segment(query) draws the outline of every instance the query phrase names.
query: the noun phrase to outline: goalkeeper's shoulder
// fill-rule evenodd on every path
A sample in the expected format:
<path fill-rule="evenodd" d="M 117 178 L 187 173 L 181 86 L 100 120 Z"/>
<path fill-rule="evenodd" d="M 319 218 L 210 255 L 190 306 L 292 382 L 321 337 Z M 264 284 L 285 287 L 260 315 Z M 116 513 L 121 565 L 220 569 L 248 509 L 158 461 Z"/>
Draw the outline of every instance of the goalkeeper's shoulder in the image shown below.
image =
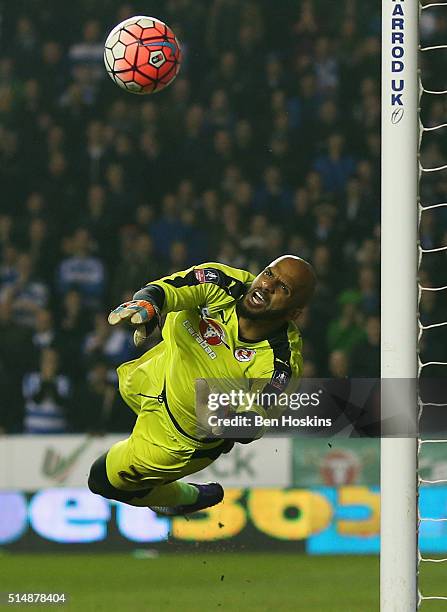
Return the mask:
<path fill-rule="evenodd" d="M 179 271 L 149 282 L 146 286 L 153 285 L 163 285 L 167 283 L 172 286 L 188 284 L 193 285 L 208 283 L 216 284 L 222 286 L 228 286 L 232 280 L 244 283 L 250 283 L 255 277 L 253 274 L 245 270 L 232 267 L 226 264 L 215 262 L 206 262 L 196 264 L 185 270 Z"/>
<path fill-rule="evenodd" d="M 201 282 L 213 282 L 220 285 L 219 280 L 224 285 L 226 280 L 233 280 L 245 283 L 250 283 L 256 277 L 251 272 L 238 268 L 233 267 L 223 263 L 217 262 L 206 262 L 195 265 L 193 269 L 197 271 L 197 275 L 202 279 Z"/>

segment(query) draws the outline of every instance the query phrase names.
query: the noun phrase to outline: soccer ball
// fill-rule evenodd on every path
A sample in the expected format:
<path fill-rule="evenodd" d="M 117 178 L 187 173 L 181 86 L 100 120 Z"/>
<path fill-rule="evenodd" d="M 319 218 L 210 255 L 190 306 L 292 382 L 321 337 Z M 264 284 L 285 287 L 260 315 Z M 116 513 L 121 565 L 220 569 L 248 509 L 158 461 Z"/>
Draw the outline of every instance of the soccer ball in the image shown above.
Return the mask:
<path fill-rule="evenodd" d="M 141 16 L 134 16 L 118 24 L 110 33 L 105 41 L 104 60 L 107 72 L 113 81 L 122 88 L 132 93 L 139 94 L 149 94 L 161 91 L 173 81 L 179 72 L 182 57 L 179 42 L 170 28 L 161 21 L 153 17 Z"/>

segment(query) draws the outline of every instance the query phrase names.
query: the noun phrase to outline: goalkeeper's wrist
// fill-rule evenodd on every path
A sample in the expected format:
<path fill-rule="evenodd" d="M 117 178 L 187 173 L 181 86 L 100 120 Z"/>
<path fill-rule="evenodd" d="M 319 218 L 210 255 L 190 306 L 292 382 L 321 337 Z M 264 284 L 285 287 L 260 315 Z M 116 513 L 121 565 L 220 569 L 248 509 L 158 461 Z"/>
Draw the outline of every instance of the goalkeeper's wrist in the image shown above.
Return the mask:
<path fill-rule="evenodd" d="M 165 300 L 165 295 L 163 289 L 157 285 L 148 285 L 144 287 L 136 292 L 133 297 L 133 300 L 143 300 L 149 302 L 153 306 L 158 317 L 160 316 Z"/>

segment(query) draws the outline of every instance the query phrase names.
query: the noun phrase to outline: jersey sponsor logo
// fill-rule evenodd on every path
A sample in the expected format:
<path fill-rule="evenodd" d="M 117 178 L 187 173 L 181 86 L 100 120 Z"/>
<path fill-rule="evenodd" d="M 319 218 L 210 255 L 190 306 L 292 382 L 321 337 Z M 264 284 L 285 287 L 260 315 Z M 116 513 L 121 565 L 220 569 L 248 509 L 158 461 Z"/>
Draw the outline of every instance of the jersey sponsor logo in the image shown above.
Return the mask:
<path fill-rule="evenodd" d="M 199 323 L 199 330 L 202 337 L 209 345 L 214 346 L 222 344 L 225 338 L 225 335 L 223 330 L 218 323 L 213 320 L 209 319 L 201 319 Z"/>
<path fill-rule="evenodd" d="M 211 348 L 208 344 L 206 340 L 204 340 L 200 334 L 195 330 L 189 320 L 184 320 L 183 325 L 191 336 L 192 336 L 199 345 L 211 359 L 215 359 L 217 356 L 215 352 Z"/>
<path fill-rule="evenodd" d="M 278 389 L 283 389 L 288 383 L 290 379 L 290 377 L 288 373 L 284 371 L 279 370 L 275 370 L 270 383 L 272 386 Z"/>
<path fill-rule="evenodd" d="M 197 280 L 200 284 L 205 283 L 213 283 L 217 284 L 219 280 L 219 276 L 217 271 L 212 269 L 194 269 L 194 273 Z"/>
<path fill-rule="evenodd" d="M 237 360 L 241 362 L 247 362 L 253 359 L 256 353 L 256 349 L 248 349 L 240 347 L 241 348 L 236 348 L 234 352 L 234 355 Z"/>

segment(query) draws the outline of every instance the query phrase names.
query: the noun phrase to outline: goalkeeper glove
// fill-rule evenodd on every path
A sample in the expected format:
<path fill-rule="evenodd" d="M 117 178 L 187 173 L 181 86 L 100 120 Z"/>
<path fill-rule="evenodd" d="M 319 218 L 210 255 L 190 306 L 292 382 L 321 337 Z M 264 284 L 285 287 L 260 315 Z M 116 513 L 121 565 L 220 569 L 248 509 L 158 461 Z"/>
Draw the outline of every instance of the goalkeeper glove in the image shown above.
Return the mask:
<path fill-rule="evenodd" d="M 136 326 L 134 334 L 134 343 L 137 347 L 141 346 L 155 327 L 158 321 L 158 313 L 155 307 L 149 302 L 145 300 L 133 300 L 122 304 L 110 312 L 108 319 L 109 325 L 116 325 L 124 321 Z"/>

